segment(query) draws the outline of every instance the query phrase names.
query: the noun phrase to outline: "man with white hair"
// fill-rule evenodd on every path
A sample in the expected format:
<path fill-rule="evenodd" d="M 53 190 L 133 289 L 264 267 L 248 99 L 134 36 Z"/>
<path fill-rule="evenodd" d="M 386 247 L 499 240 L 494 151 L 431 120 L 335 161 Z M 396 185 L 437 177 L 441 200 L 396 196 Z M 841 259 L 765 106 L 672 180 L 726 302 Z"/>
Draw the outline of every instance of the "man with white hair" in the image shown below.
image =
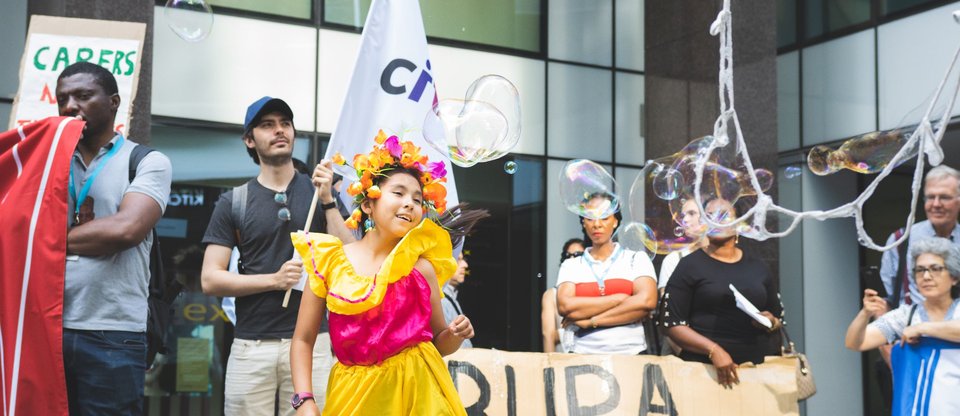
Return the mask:
<path fill-rule="evenodd" d="M 906 247 L 907 251 L 914 242 L 936 236 L 949 239 L 960 247 L 960 229 L 957 222 L 960 211 L 960 172 L 946 165 L 940 165 L 930 170 L 925 177 L 923 194 L 924 208 L 927 219 L 912 225 Z M 902 303 L 910 304 L 924 301 L 923 297 L 918 291 L 915 280 L 906 275 L 913 267 L 912 260 L 907 256 L 905 269 L 900 270 L 900 250 L 892 249 L 883 253 L 880 272 L 892 308 Z M 887 239 L 887 244 L 891 244 L 898 237 L 898 233 L 894 233 Z M 898 298 L 893 298 L 894 293 L 899 293 Z"/>

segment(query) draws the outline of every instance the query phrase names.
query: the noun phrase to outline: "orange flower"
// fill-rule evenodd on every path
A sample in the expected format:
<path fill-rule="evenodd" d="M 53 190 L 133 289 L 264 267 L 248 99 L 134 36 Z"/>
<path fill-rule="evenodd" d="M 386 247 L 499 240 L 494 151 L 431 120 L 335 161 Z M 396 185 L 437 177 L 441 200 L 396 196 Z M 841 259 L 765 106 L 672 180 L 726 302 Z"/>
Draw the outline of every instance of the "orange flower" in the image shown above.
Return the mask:
<path fill-rule="evenodd" d="M 377 199 L 381 197 L 381 191 L 379 187 L 375 185 L 370 187 L 366 190 L 366 194 L 367 198 L 372 199 Z"/>
<path fill-rule="evenodd" d="M 422 185 L 425 185 L 431 182 L 433 178 L 432 179 L 432 175 L 428 172 L 423 172 L 420 179 Z"/>
<path fill-rule="evenodd" d="M 447 193 L 446 188 L 438 182 L 434 182 L 424 186 L 423 193 L 424 198 L 432 201 L 436 204 L 439 204 L 439 201 L 445 200 Z"/>
<path fill-rule="evenodd" d="M 410 153 L 403 153 L 400 163 L 403 167 L 407 168 L 412 167 L 415 161 L 413 157 Z"/>
<path fill-rule="evenodd" d="M 367 171 L 364 171 L 360 181 L 361 187 L 361 189 L 367 189 L 373 186 L 372 177 L 373 173 L 369 170 L 365 170 Z"/>
<path fill-rule="evenodd" d="M 347 191 L 350 196 L 356 196 L 360 194 L 363 190 L 362 186 L 360 182 L 354 182 L 348 187 Z"/>
<path fill-rule="evenodd" d="M 340 152 L 336 152 L 332 158 L 332 162 L 337 165 L 345 165 L 345 162 L 346 163 L 344 158 Z"/>
<path fill-rule="evenodd" d="M 353 163 L 353 167 L 357 170 L 366 170 L 370 168 L 369 160 L 367 156 L 362 154 L 359 154 L 354 157 Z"/>
<path fill-rule="evenodd" d="M 350 218 L 345 221 L 346 228 L 347 227 L 354 230 L 358 229 L 358 221 L 356 221 L 352 218 Z"/>
<path fill-rule="evenodd" d="M 383 145 L 387 138 L 387 135 L 382 131 L 384 130 L 380 129 L 377 134 L 375 138 L 375 142 L 379 145 Z"/>
<path fill-rule="evenodd" d="M 359 223 L 360 220 L 362 216 L 362 213 L 360 209 L 356 207 L 351 214 L 350 219 L 354 220 L 355 223 Z"/>

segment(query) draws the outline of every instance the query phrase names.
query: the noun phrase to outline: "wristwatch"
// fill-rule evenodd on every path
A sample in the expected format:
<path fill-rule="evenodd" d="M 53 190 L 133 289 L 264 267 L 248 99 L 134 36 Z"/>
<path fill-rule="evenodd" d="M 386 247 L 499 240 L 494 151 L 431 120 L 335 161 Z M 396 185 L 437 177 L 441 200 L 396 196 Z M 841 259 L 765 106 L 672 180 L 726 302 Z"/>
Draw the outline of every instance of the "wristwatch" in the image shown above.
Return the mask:
<path fill-rule="evenodd" d="M 320 206 L 323 212 L 324 211 L 331 209 L 337 208 L 337 203 L 335 198 L 334 200 L 329 203 L 324 203 L 320 205 Z"/>
<path fill-rule="evenodd" d="M 296 393 L 291 397 L 291 405 L 295 410 L 302 406 L 306 400 L 315 400 L 313 394 L 309 392 L 302 392 Z"/>

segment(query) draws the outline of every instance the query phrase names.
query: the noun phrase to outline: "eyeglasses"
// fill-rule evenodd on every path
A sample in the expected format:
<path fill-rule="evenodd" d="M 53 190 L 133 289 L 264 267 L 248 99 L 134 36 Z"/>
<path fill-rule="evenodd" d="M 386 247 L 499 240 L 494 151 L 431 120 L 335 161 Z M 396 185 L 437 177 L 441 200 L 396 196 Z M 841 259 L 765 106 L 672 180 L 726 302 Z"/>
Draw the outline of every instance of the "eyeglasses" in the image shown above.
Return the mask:
<path fill-rule="evenodd" d="M 946 268 L 940 265 L 933 265 L 927 268 L 923 267 L 918 267 L 914 268 L 914 274 L 918 277 L 922 277 L 925 273 L 929 272 L 931 277 L 938 277 Z"/>
<path fill-rule="evenodd" d="M 956 196 L 938 195 L 923 195 L 924 202 L 934 202 L 938 201 L 942 203 L 948 203 L 952 201 L 957 198 Z"/>
<path fill-rule="evenodd" d="M 562 259 L 565 260 L 570 258 L 574 258 L 582 256 L 584 252 L 582 251 L 576 251 L 572 252 L 564 252 L 562 255 Z"/>
<path fill-rule="evenodd" d="M 285 192 L 277 192 L 274 197 L 275 202 L 281 205 L 281 206 L 277 213 L 278 218 L 283 221 L 290 221 L 291 217 L 291 213 L 287 206 L 288 200 L 287 196 Z"/>

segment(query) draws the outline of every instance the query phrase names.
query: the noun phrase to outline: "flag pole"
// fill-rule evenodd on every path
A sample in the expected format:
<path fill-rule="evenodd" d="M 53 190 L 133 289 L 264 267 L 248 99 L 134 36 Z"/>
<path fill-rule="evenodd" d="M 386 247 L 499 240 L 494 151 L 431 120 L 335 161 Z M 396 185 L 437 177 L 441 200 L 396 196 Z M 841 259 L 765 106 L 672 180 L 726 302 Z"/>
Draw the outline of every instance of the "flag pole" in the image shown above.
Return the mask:
<path fill-rule="evenodd" d="M 309 232 L 319 198 L 319 188 L 316 188 L 312 198 L 312 202 L 311 202 L 305 225 L 303 230 L 309 234 Z M 292 288 L 286 290 L 286 292 L 282 304 L 282 308 L 287 308 L 291 294 Z"/>

